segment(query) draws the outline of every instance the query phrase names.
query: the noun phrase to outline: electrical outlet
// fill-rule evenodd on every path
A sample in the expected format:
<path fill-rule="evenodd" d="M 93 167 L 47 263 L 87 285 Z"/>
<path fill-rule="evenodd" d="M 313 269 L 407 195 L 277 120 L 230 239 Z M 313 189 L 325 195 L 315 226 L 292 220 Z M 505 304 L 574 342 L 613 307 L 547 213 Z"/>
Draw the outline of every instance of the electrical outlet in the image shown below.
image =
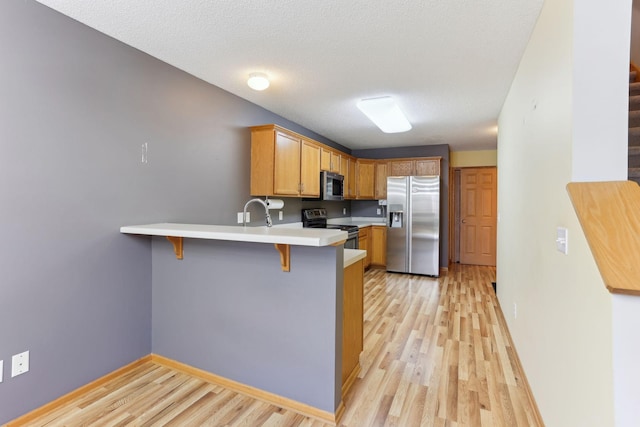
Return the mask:
<path fill-rule="evenodd" d="M 514 301 L 513 306 L 513 316 L 515 320 L 517 317 L 517 305 Z"/>
<path fill-rule="evenodd" d="M 237 222 L 238 224 L 242 224 L 243 222 L 243 212 L 238 212 L 237 215 Z M 250 221 L 250 212 L 246 212 L 246 223 L 249 223 Z"/>
<path fill-rule="evenodd" d="M 279 220 L 283 220 L 283 211 L 279 211 L 278 214 L 278 218 Z"/>
<path fill-rule="evenodd" d="M 347 209 L 345 208 L 343 208 L 343 215 L 346 215 L 347 213 Z"/>
<path fill-rule="evenodd" d="M 381 215 L 381 209 L 379 208 L 377 208 L 377 215 Z"/>
<path fill-rule="evenodd" d="M 26 351 L 12 356 L 12 366 L 11 377 L 14 377 L 20 375 L 29 371 L 29 351 Z"/>

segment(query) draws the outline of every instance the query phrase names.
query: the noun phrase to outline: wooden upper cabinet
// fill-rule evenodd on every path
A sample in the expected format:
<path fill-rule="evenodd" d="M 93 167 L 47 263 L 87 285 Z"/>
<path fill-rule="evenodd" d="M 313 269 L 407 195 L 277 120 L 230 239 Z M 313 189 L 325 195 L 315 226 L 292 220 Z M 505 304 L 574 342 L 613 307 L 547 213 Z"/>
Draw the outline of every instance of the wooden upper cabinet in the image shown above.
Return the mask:
<path fill-rule="evenodd" d="M 388 176 L 400 176 L 423 175 L 431 176 L 440 174 L 440 157 L 420 158 L 404 158 L 377 160 L 369 159 L 359 159 L 276 125 L 251 126 L 251 180 L 250 195 L 255 196 L 279 196 L 316 198 L 320 196 L 320 171 L 325 170 L 344 175 L 344 198 L 370 200 L 386 198 L 387 189 L 386 185 Z"/>
<path fill-rule="evenodd" d="M 356 164 L 356 199 L 374 199 L 375 193 L 375 166 L 376 162 L 375 160 L 357 159 Z"/>
<path fill-rule="evenodd" d="M 341 156 L 339 153 L 335 152 L 331 152 L 331 167 L 330 171 L 336 173 L 340 173 L 341 165 Z"/>
<path fill-rule="evenodd" d="M 350 183 L 349 168 L 349 159 L 346 155 L 342 155 L 340 161 L 340 169 L 339 173 L 344 176 L 343 187 L 343 194 L 345 199 L 349 199 L 349 187 Z"/>
<path fill-rule="evenodd" d="M 389 167 L 388 176 L 431 176 L 440 174 L 440 158 L 409 158 L 407 159 L 393 159 L 389 161 Z"/>
<path fill-rule="evenodd" d="M 440 159 L 416 159 L 415 162 L 415 175 L 420 176 L 431 176 L 440 175 Z"/>
<path fill-rule="evenodd" d="M 321 148 L 310 141 L 302 140 L 300 152 L 300 180 L 301 186 L 300 191 L 300 195 L 306 197 L 320 197 L 320 164 Z"/>
<path fill-rule="evenodd" d="M 387 199 L 387 171 L 388 165 L 386 161 L 377 161 L 375 167 L 375 199 Z"/>
<path fill-rule="evenodd" d="M 340 168 L 338 173 L 344 176 L 345 178 L 345 182 L 344 186 L 347 187 L 346 183 L 348 179 L 349 171 L 349 159 L 346 155 L 341 155 L 340 160 Z"/>
<path fill-rule="evenodd" d="M 350 157 L 348 160 L 348 178 L 345 192 L 344 193 L 345 198 L 350 199 L 356 199 L 357 190 L 356 192 L 357 185 L 356 172 L 357 166 L 357 162 L 355 158 Z"/>
<path fill-rule="evenodd" d="M 321 150 L 321 170 L 325 171 L 329 171 L 331 168 L 331 153 L 332 152 L 327 149 L 323 148 Z"/>
<path fill-rule="evenodd" d="M 409 176 L 413 175 L 413 160 L 393 160 L 389 162 L 389 176 Z"/>
<path fill-rule="evenodd" d="M 340 173 L 341 163 L 341 155 L 337 152 L 327 148 L 322 148 L 321 153 L 321 170 L 328 171 L 336 173 Z"/>
<path fill-rule="evenodd" d="M 275 195 L 284 195 L 297 196 L 300 192 L 300 158 L 301 160 L 300 150 L 301 140 L 290 136 L 276 130 L 275 135 L 275 156 L 274 179 L 274 189 L 273 191 Z"/>
<path fill-rule="evenodd" d="M 320 146 L 293 132 L 288 131 L 275 125 L 266 125 L 251 127 L 251 181 L 250 194 L 256 196 L 320 197 Z"/>

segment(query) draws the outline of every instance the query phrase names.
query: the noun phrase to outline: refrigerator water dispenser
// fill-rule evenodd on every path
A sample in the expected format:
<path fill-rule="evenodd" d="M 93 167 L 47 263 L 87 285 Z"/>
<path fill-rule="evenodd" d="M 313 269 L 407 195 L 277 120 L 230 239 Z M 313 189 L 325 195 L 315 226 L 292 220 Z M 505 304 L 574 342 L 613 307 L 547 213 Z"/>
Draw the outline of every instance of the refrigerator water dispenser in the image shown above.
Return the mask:
<path fill-rule="evenodd" d="M 401 205 L 389 205 L 389 219 L 388 223 L 390 228 L 402 228 L 404 221 L 404 213 Z"/>

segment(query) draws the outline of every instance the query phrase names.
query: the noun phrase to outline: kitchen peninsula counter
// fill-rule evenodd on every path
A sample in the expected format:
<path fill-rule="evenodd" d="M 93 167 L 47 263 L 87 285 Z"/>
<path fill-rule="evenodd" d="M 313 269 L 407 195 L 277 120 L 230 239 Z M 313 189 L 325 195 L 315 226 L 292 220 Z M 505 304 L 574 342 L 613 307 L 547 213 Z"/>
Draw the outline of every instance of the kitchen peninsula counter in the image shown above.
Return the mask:
<path fill-rule="evenodd" d="M 254 227 L 171 223 L 158 223 L 154 224 L 124 226 L 120 228 L 121 233 L 160 236 L 176 237 L 244 242 L 282 244 L 302 246 L 327 246 L 342 242 L 347 239 L 347 233 L 341 230 L 306 228 L 266 227 L 267 226 Z"/>
<path fill-rule="evenodd" d="M 175 364 L 212 375 L 221 384 L 334 425 L 345 407 L 342 398 L 343 344 L 343 287 L 345 271 L 355 268 L 364 251 L 347 251 L 340 243 L 348 237 L 342 230 L 277 227 L 254 227 L 160 223 L 156 224 L 125 226 L 119 230 L 135 245 L 151 245 L 150 269 L 152 302 L 151 310 L 152 353 Z"/>

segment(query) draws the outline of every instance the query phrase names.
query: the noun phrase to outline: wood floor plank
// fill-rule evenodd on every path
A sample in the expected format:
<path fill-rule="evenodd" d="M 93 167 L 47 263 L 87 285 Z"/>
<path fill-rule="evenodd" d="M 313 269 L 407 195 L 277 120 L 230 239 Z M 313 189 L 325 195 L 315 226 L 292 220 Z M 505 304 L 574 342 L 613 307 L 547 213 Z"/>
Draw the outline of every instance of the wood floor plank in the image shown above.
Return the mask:
<path fill-rule="evenodd" d="M 346 408 L 339 426 L 348 427 L 385 426 L 445 426 L 526 427 L 542 425 L 534 402 L 529 400 L 530 393 L 491 284 L 495 279 L 495 268 L 488 267 L 453 265 L 444 277 L 434 278 L 393 273 L 374 269 L 365 273 L 364 334 L 364 351 L 361 357 L 361 372 L 344 400 Z M 219 426 L 250 427 L 257 426 L 328 427 L 320 421 L 265 403 L 151 362 L 147 362 L 25 425 L 32 427 L 87 426 Z"/>

